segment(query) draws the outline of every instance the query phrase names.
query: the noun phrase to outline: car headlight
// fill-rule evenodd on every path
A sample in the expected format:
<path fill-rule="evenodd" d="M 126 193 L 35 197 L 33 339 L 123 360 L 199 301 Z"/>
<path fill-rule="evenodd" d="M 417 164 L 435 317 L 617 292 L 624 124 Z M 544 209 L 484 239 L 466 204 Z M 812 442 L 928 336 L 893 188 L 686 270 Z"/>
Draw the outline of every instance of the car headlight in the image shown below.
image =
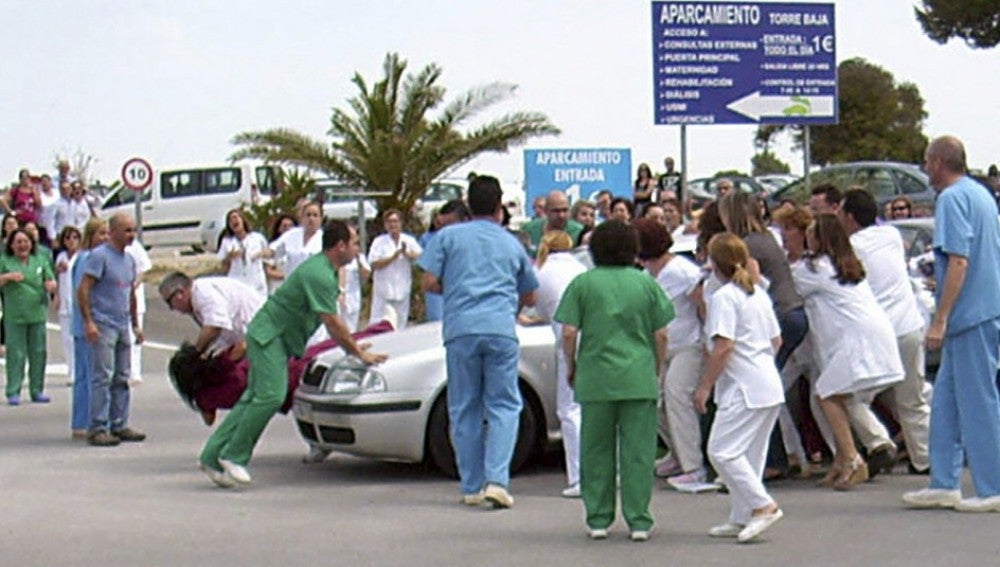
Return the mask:
<path fill-rule="evenodd" d="M 376 370 L 365 365 L 355 356 L 346 356 L 334 362 L 326 371 L 323 389 L 325 393 L 334 394 L 355 394 L 385 392 L 388 387 L 384 376 Z"/>

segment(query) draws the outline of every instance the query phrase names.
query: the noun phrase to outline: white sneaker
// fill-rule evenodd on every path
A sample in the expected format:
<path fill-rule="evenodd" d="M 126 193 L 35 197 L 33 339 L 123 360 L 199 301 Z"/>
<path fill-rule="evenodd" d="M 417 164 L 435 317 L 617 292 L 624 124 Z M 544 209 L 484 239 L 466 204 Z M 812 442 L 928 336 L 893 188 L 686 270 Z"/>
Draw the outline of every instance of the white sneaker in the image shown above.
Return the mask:
<path fill-rule="evenodd" d="M 722 538 L 737 538 L 741 532 L 745 527 L 745 525 L 726 522 L 728 523 L 715 526 L 708 531 L 708 535 L 711 537 Z"/>
<path fill-rule="evenodd" d="M 581 498 L 581 491 L 579 483 L 569 486 L 561 491 L 561 496 L 565 498 Z"/>
<path fill-rule="evenodd" d="M 477 507 L 481 505 L 484 501 L 484 494 L 481 489 L 479 492 L 467 494 L 462 494 L 462 503 L 467 506 L 473 507 Z"/>
<path fill-rule="evenodd" d="M 737 536 L 739 542 L 744 543 L 752 541 L 769 528 L 775 523 L 783 518 L 783 513 L 780 508 L 769 514 L 752 516 L 749 522 Z"/>
<path fill-rule="evenodd" d="M 602 540 L 607 539 L 608 535 L 608 530 L 605 528 L 593 528 L 588 530 L 588 537 L 595 540 Z"/>
<path fill-rule="evenodd" d="M 491 503 L 494 508 L 499 509 L 511 508 L 514 504 L 514 499 L 505 487 L 495 484 L 488 484 L 482 493 L 485 500 Z"/>
<path fill-rule="evenodd" d="M 211 468 L 200 462 L 198 464 L 199 469 L 206 474 L 211 481 L 217 486 L 223 488 L 231 488 L 235 486 L 234 481 L 223 472 Z"/>
<path fill-rule="evenodd" d="M 961 491 L 957 489 L 953 490 L 926 488 L 921 490 L 903 493 L 902 499 L 907 507 L 917 509 L 940 508 L 955 508 L 958 503 L 962 500 L 961 495 Z"/>
<path fill-rule="evenodd" d="M 247 485 L 251 483 L 252 479 L 247 469 L 243 466 L 228 460 L 219 458 L 219 464 L 221 465 L 226 476 L 236 484 Z"/>
<path fill-rule="evenodd" d="M 630 532 L 630 540 L 634 542 L 644 542 L 649 540 L 650 536 L 650 531 L 646 530 L 635 530 Z"/>
<path fill-rule="evenodd" d="M 993 512 L 1000 512 L 1000 494 L 995 496 L 983 498 L 977 497 L 973 497 L 965 499 L 961 499 L 953 508 L 960 512 L 970 512 L 974 513 Z"/>

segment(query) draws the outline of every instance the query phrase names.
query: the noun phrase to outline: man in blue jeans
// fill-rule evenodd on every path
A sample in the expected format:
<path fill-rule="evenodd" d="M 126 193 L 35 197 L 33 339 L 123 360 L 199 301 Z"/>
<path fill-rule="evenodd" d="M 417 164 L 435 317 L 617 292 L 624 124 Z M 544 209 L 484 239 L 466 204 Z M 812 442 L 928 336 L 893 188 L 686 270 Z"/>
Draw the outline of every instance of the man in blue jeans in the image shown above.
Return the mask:
<path fill-rule="evenodd" d="M 124 250 L 135 239 L 136 225 L 134 219 L 124 214 L 115 214 L 109 221 L 109 241 L 90 252 L 85 260 L 83 278 L 76 294 L 84 325 L 85 337 L 90 346 L 90 357 L 92 372 L 90 390 L 90 419 L 87 441 L 94 446 L 114 446 L 122 442 L 140 442 L 145 440 L 146 434 L 128 427 L 130 396 L 129 384 L 131 343 L 129 337 L 130 324 L 138 343 L 143 342 L 143 333 L 137 318 L 134 282 L 137 269 L 133 260 Z"/>
<path fill-rule="evenodd" d="M 498 180 L 488 176 L 478 176 L 469 183 L 468 202 L 474 220 L 443 228 L 425 250 L 417 264 L 425 271 L 422 282 L 424 292 L 444 293 L 443 330 L 448 375 L 447 396 L 452 441 L 455 450 L 464 504 L 477 506 L 486 500 L 496 508 L 508 508 L 514 504 L 508 489 L 510 463 L 516 442 L 522 401 L 518 387 L 519 347 L 515 330 L 515 322 L 520 303 L 533 306 L 538 282 L 526 252 L 515 237 L 502 228 L 502 193 Z"/>

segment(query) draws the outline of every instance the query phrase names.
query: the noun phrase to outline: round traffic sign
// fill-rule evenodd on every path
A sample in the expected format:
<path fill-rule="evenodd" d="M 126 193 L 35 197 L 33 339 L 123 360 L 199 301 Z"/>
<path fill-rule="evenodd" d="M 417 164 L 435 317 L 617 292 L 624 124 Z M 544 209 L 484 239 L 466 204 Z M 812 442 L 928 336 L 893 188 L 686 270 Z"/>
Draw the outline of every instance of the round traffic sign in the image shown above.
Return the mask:
<path fill-rule="evenodd" d="M 139 157 L 133 157 L 126 161 L 122 168 L 121 173 L 122 180 L 125 186 L 134 191 L 140 192 L 149 187 L 153 180 L 153 169 L 149 162 Z"/>

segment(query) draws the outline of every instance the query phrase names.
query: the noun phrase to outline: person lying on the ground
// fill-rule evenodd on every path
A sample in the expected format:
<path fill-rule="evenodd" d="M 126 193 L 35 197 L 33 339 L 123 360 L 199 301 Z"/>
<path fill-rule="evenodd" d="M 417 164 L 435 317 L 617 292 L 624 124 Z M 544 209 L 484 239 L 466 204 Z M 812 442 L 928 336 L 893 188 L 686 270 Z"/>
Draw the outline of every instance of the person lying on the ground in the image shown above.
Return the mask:
<path fill-rule="evenodd" d="M 194 410 L 200 413 L 206 425 L 214 424 L 217 410 L 232 408 L 240 398 L 246 388 L 249 363 L 245 355 L 245 343 L 240 343 L 214 356 L 205 357 L 191 343 L 184 343 L 169 361 L 168 371 L 172 384 L 183 401 Z M 301 358 L 293 357 L 288 360 L 288 393 L 280 411 L 285 414 L 291 409 L 294 393 L 298 386 L 302 375 L 316 356 L 339 345 L 334 339 L 329 339 L 309 347 Z M 355 340 L 393 331 L 391 322 L 383 320 L 351 335 Z"/>

